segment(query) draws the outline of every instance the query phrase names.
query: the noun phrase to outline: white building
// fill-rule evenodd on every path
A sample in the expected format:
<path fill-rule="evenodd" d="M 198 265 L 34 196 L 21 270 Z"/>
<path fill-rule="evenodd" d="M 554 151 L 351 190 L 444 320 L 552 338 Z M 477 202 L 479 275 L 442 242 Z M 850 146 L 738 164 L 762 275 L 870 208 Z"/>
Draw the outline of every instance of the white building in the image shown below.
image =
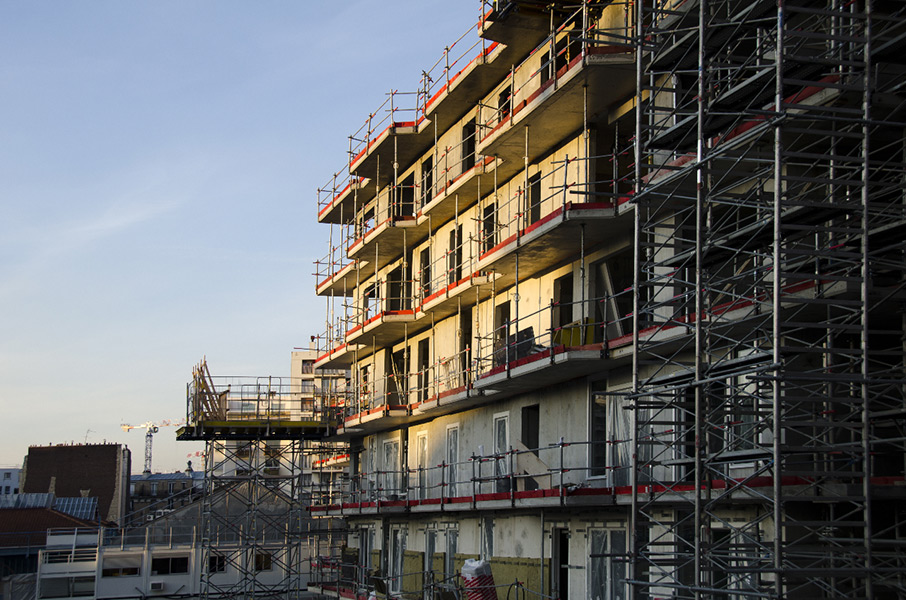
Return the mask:
<path fill-rule="evenodd" d="M 4 467 L 0 469 L 0 495 L 19 494 L 19 483 L 21 468 L 15 467 Z"/>
<path fill-rule="evenodd" d="M 284 587 L 290 553 L 281 538 L 260 545 L 251 553 L 232 548 L 225 539 L 220 552 L 210 557 L 207 564 L 203 564 L 199 533 L 195 528 L 167 529 L 111 530 L 103 529 L 51 530 L 48 534 L 46 549 L 40 551 L 37 599 L 71 597 L 109 599 L 168 597 L 190 598 L 199 596 L 200 582 L 203 576 L 208 577 L 212 586 L 234 589 L 242 587 L 247 572 L 252 571 L 260 588 Z M 304 587 L 305 581 L 295 581 L 295 585 Z"/>

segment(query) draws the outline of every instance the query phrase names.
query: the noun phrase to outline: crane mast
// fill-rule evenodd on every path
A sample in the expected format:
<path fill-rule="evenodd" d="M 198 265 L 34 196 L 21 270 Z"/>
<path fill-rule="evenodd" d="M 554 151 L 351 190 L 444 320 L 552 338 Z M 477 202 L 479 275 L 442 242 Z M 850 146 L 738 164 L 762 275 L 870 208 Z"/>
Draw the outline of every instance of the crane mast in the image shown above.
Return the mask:
<path fill-rule="evenodd" d="M 147 474 L 151 474 L 152 462 L 152 453 L 153 435 L 158 432 L 160 427 L 167 426 L 180 425 L 184 421 L 174 421 L 166 420 L 159 423 L 155 423 L 151 421 L 146 422 L 138 425 L 122 424 L 121 427 L 126 433 L 132 429 L 146 429 L 145 440 L 144 465 L 143 472 Z"/>

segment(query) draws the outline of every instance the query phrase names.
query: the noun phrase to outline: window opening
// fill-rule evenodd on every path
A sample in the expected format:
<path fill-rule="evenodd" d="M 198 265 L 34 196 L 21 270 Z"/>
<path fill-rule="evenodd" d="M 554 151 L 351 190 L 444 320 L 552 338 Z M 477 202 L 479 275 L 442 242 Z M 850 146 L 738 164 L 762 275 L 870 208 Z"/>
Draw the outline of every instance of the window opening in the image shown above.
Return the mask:
<path fill-rule="evenodd" d="M 450 232 L 449 242 L 448 261 L 448 285 L 454 284 L 462 279 L 462 261 L 463 257 L 462 244 L 462 226 L 460 225 Z"/>
<path fill-rule="evenodd" d="M 522 407 L 522 442 L 531 452 L 537 456 L 540 443 L 539 439 L 540 425 L 540 408 L 538 404 Z"/>
<path fill-rule="evenodd" d="M 476 133 L 476 122 L 474 117 L 462 127 L 462 173 L 474 167 L 475 163 Z"/>
<path fill-rule="evenodd" d="M 431 294 L 431 265 L 430 248 L 426 248 L 420 251 L 420 280 L 421 301 L 424 302 Z"/>
<path fill-rule="evenodd" d="M 540 172 L 529 178 L 528 182 L 527 205 L 526 209 L 527 225 L 530 225 L 540 220 L 541 212 L 542 191 L 541 182 L 542 177 Z"/>
<path fill-rule="evenodd" d="M 152 557 L 151 570 L 151 575 L 162 575 L 188 573 L 188 556 L 170 556 L 168 557 Z"/>
<path fill-rule="evenodd" d="M 492 250 L 496 245 L 496 219 L 495 204 L 492 203 L 484 207 L 482 217 L 482 252 L 486 253 Z"/>
<path fill-rule="evenodd" d="M 422 207 L 429 203 L 433 196 L 433 157 L 429 156 L 421 163 L 421 205 Z"/>
<path fill-rule="evenodd" d="M 499 493 L 510 492 L 510 484 L 508 458 L 509 441 L 508 415 L 503 415 L 495 416 L 493 423 L 495 459 L 495 474 L 496 480 L 495 491 Z"/>

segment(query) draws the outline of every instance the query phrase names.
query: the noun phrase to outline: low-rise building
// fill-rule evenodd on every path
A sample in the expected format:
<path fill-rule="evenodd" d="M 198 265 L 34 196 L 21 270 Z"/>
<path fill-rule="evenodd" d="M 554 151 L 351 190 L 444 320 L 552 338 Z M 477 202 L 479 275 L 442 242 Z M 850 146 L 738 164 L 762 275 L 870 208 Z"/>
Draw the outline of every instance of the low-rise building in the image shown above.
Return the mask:
<path fill-rule="evenodd" d="M 17 467 L 5 467 L 0 469 L 0 495 L 18 494 L 21 468 Z"/>
<path fill-rule="evenodd" d="M 183 472 L 131 475 L 130 496 L 131 506 L 124 525 L 138 525 L 144 522 L 151 521 L 197 500 L 201 496 L 205 473 L 192 470 L 190 466 Z"/>
<path fill-rule="evenodd" d="M 301 564 L 307 564 L 309 544 L 299 536 L 287 537 L 288 527 L 298 527 L 299 505 L 274 487 L 245 482 L 221 487 L 203 502 L 199 501 L 175 509 L 141 527 L 117 528 L 78 528 L 52 529 L 47 534 L 47 543 L 38 560 L 37 599 L 71 597 L 106 599 L 162 597 L 196 598 L 205 595 L 219 597 L 250 597 L 250 589 L 275 597 L 289 590 L 304 590 L 308 582 L 301 577 Z M 251 535 L 249 529 L 230 525 L 243 519 L 249 501 L 258 505 L 258 520 Z M 212 515 L 209 529 L 202 527 L 204 514 Z"/>

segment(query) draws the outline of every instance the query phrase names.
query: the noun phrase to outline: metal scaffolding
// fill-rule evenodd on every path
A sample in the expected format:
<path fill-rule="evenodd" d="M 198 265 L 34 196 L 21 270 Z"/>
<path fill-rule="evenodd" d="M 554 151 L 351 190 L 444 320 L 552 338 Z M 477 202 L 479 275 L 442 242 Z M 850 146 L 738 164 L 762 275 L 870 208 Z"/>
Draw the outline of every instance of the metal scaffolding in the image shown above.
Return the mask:
<path fill-rule="evenodd" d="M 897 539 L 905 514 L 879 484 L 902 471 L 904 398 L 903 316 L 906 150 L 902 52 L 906 6 L 899 2 L 657 0 L 636 3 L 637 75 L 636 114 L 636 283 L 632 393 L 622 398 L 634 419 L 631 582 L 640 597 L 829 598 L 901 597 L 906 569 Z"/>
<path fill-rule="evenodd" d="M 201 541 L 202 557 L 201 594 L 203 598 L 267 597 L 300 598 L 305 587 L 304 574 L 307 569 L 307 553 L 312 532 L 303 504 L 308 487 L 301 482 L 304 459 L 318 448 L 311 448 L 310 440 L 319 440 L 333 428 L 332 396 L 315 394 L 304 387 L 312 380 L 271 377 L 212 377 L 204 361 L 194 369 L 193 378 L 187 389 L 187 426 L 180 430 L 179 439 L 205 441 L 205 474 L 201 519 Z M 217 575 L 228 567 L 240 575 L 227 583 Z M 274 571 L 281 575 L 276 579 L 272 576 Z"/>
<path fill-rule="evenodd" d="M 599 422 L 609 422 L 608 439 L 574 438 L 538 448 L 507 447 L 459 461 L 376 467 L 376 448 L 349 448 L 350 478 L 332 479 L 313 496 L 313 511 L 328 517 L 380 517 L 463 497 L 479 512 L 481 503 L 508 499 L 513 509 L 564 508 L 575 488 L 597 478 L 584 497 L 609 496 L 596 505 L 628 521 L 628 548 L 606 555 L 624 566 L 633 598 L 890 598 L 906 596 L 906 511 L 902 489 L 906 439 L 906 3 L 889 0 L 650 0 L 624 4 L 589 0 L 576 3 L 494 2 L 495 14 L 523 7 L 549 12 L 550 33 L 504 75 L 477 104 L 477 129 L 462 128 L 463 149 L 437 145 L 406 181 L 398 181 L 398 149 L 418 133 L 435 97 L 427 84 L 414 122 L 390 122 L 393 174 L 381 173 L 379 148 L 384 138 L 370 125 L 352 156 L 348 177 L 319 194 L 319 211 L 342 231 L 318 269 L 318 293 L 330 297 L 322 350 L 325 364 L 356 365 L 339 430 L 350 440 L 473 407 L 474 391 L 489 391 L 487 403 L 631 363 L 632 387 L 616 379 L 589 388 Z M 533 311 L 497 317 L 498 298 L 555 265 L 577 260 L 582 298 L 555 298 Z M 367 588 L 372 560 L 374 540 L 359 532 L 358 549 L 328 543 L 313 571 L 332 595 Z M 546 101 L 550 120 L 570 118 L 550 108 L 567 95 L 577 103 L 568 133 L 582 139 L 580 155 L 552 162 L 549 172 L 530 180 L 528 165 L 556 144 L 529 130 L 528 115 Z M 607 256 L 608 285 L 591 294 L 586 249 L 624 238 L 634 253 Z M 465 325 L 439 353 L 436 337 L 410 340 L 434 327 L 439 297 L 448 303 L 437 314 Z M 547 262 L 531 267 L 526 258 L 528 243 L 545 244 Z M 559 81 L 595 64 L 580 88 L 559 88 Z M 560 215 L 576 227 L 569 241 L 553 227 Z M 432 590 L 429 568 L 405 584 Z M 601 10 L 619 4 L 625 15 L 605 24 Z M 576 207 L 600 203 L 604 216 L 581 216 Z M 619 87 L 634 59 L 634 92 Z M 460 199 L 455 183 L 461 177 L 476 189 Z M 444 218 L 432 223 L 429 211 L 447 201 Z M 551 228 L 533 239 L 533 225 L 547 218 Z M 463 237 L 459 223 L 470 218 L 477 234 Z M 369 180 L 352 165 L 373 159 Z M 425 137 L 416 144 L 424 155 L 433 145 Z M 563 455 L 569 446 L 588 448 L 579 455 Z M 482 46 L 477 61 L 500 48 Z"/>

